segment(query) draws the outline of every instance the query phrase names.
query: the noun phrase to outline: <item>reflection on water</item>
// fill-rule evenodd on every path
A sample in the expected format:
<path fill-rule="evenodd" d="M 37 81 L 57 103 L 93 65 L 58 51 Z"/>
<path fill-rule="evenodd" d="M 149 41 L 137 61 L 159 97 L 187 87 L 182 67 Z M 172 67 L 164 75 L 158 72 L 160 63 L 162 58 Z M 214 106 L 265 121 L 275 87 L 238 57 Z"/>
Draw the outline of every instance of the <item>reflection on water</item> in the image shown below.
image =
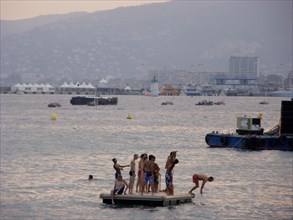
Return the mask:
<path fill-rule="evenodd" d="M 36 218 L 61 219 L 67 218 L 92 219 L 179 219 L 291 219 L 293 214 L 292 171 L 292 152 L 270 151 L 251 152 L 232 149 L 212 149 L 207 147 L 204 140 L 205 133 L 215 130 L 222 132 L 234 132 L 236 124 L 236 117 L 244 115 L 255 116 L 259 113 L 263 113 L 263 126 L 267 131 L 279 122 L 281 98 L 271 98 L 268 106 L 259 105 L 260 97 L 225 97 L 225 106 L 195 106 L 202 97 L 178 97 L 172 98 L 173 105 L 161 106 L 162 101 L 166 101 L 166 97 L 156 97 L 120 96 L 118 106 L 70 106 L 69 101 L 72 96 L 38 95 L 1 95 L 1 219 Z M 129 208 L 104 205 L 99 198 L 100 192 L 109 192 L 113 184 L 114 173 L 111 159 L 116 156 L 120 164 L 129 164 L 134 153 L 140 154 L 145 152 L 156 155 L 156 160 L 160 167 L 163 181 L 165 160 L 171 150 L 178 150 L 178 158 L 180 162 L 176 166 L 174 176 L 175 192 L 186 192 L 193 186 L 191 178 L 194 172 L 201 172 L 215 177 L 215 181 L 207 184 L 202 195 L 197 191 L 192 203 L 171 207 L 135 207 Z M 59 102 L 63 107 L 54 109 L 46 107 L 49 102 Z M 56 112 L 57 120 L 52 122 L 49 116 Z M 89 174 L 93 175 L 95 180 L 90 182 L 86 180 Z M 124 169 L 123 174 L 128 181 L 128 169 Z M 129 113 L 133 116 L 131 120 L 125 119 Z M 219 97 L 209 97 L 214 101 L 218 101 Z"/>

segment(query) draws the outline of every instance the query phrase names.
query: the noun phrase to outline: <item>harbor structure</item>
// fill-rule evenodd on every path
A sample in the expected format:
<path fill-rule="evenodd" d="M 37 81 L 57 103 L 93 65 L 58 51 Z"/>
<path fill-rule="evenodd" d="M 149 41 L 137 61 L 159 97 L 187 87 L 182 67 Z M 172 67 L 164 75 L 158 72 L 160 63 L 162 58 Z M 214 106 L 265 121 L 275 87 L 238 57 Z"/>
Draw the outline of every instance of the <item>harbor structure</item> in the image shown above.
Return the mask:
<path fill-rule="evenodd" d="M 220 75 L 216 77 L 216 85 L 220 86 L 224 89 L 255 89 L 257 84 L 256 82 L 259 74 L 259 61 L 258 57 L 254 57 L 244 56 L 245 57 L 237 56 L 232 56 L 229 60 L 229 73 L 224 75 Z"/>
<path fill-rule="evenodd" d="M 154 97 L 159 96 L 159 86 L 158 81 L 156 77 L 157 76 L 154 76 L 151 82 L 151 86 L 150 88 L 151 92 L 151 96 L 152 96 Z"/>

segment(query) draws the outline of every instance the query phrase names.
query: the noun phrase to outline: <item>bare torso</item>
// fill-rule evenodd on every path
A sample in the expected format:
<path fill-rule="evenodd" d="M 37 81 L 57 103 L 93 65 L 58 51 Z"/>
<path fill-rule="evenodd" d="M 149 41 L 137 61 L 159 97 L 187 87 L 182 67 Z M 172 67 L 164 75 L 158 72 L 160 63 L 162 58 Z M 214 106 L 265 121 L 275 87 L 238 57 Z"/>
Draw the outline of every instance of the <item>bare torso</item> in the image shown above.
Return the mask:
<path fill-rule="evenodd" d="M 208 176 L 207 176 L 203 174 L 197 174 L 199 180 L 207 181 L 208 180 Z"/>
<path fill-rule="evenodd" d="M 144 171 L 147 172 L 152 172 L 153 174 L 154 170 L 154 162 L 150 160 L 149 160 L 145 162 L 144 167 Z"/>
<path fill-rule="evenodd" d="M 135 171 L 135 163 L 134 159 L 131 161 L 130 168 L 132 171 Z"/>
<path fill-rule="evenodd" d="M 139 169 L 142 170 L 144 166 L 144 159 L 140 159 L 139 164 Z"/>

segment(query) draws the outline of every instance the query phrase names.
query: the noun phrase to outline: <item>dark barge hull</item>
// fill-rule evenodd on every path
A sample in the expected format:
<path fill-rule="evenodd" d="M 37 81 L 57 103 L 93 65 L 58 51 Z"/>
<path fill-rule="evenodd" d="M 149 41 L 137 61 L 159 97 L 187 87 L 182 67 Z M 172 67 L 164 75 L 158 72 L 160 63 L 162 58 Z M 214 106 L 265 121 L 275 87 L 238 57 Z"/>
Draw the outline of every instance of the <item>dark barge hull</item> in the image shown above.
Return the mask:
<path fill-rule="evenodd" d="M 277 136 L 255 135 L 248 135 L 226 134 L 222 134 L 208 133 L 205 138 L 206 143 L 211 147 L 234 148 L 242 149 L 259 150 L 274 150 L 293 151 L 293 136 Z"/>
<path fill-rule="evenodd" d="M 280 128 L 279 132 L 273 135 L 263 134 L 263 130 L 255 131 L 251 130 L 247 131 L 241 130 L 236 130 L 237 134 L 221 134 L 217 132 L 208 133 L 205 138 L 206 143 L 211 147 L 215 147 L 236 148 L 240 149 L 263 150 L 274 150 L 293 151 L 293 98 L 289 101 L 282 101 L 281 106 L 281 115 Z"/>
<path fill-rule="evenodd" d="M 118 103 L 118 98 L 116 97 L 91 97 L 81 96 L 71 97 L 70 103 L 73 105 L 117 105 Z"/>

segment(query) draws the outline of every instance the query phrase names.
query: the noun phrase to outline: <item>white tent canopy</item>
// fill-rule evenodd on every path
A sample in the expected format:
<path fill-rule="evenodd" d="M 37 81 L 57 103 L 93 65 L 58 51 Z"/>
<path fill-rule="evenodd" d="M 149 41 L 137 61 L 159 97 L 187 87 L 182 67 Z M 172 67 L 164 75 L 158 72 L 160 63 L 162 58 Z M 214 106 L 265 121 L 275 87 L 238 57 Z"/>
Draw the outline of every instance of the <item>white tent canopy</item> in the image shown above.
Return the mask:
<path fill-rule="evenodd" d="M 86 82 L 82 82 L 81 85 L 79 82 L 75 83 L 71 82 L 69 84 L 66 82 L 65 82 L 59 87 L 62 88 L 78 88 L 91 89 L 95 89 L 95 87 L 90 83 L 87 84 Z"/>
<path fill-rule="evenodd" d="M 54 93 L 55 88 L 49 84 L 39 83 L 41 84 L 35 83 L 34 84 L 30 83 L 28 84 L 24 83 L 22 84 L 18 83 L 11 87 L 11 91 L 14 92 L 34 93 Z"/>
<path fill-rule="evenodd" d="M 131 90 L 131 89 L 128 85 L 127 87 L 126 85 L 125 90 Z"/>

